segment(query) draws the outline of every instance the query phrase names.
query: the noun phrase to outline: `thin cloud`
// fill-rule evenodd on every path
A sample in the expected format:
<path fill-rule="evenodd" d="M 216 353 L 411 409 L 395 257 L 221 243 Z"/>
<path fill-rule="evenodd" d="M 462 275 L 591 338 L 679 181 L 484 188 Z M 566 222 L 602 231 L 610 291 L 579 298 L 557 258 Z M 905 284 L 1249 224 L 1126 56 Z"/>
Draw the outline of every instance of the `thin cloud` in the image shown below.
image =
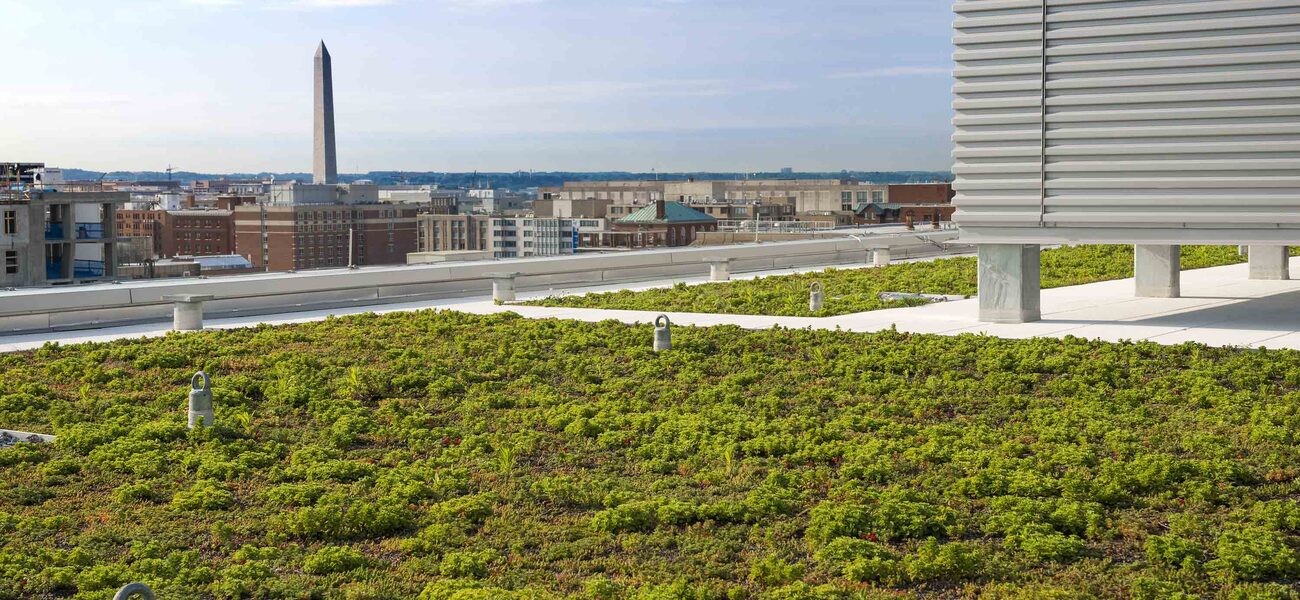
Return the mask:
<path fill-rule="evenodd" d="M 398 4 L 398 0 L 183 0 L 183 4 L 213 8 L 254 7 L 269 10 L 315 10 L 361 8 L 391 6 Z M 440 4 L 455 8 L 498 8 L 542 3 L 547 0 L 435 0 Z"/>
<path fill-rule="evenodd" d="M 596 102 L 640 98 L 672 98 L 721 97 L 745 94 L 783 92 L 799 89 L 793 82 L 766 82 L 718 79 L 681 79 L 676 80 L 620 81 L 573 81 L 551 84 L 476 88 L 464 87 L 441 90 L 420 97 L 420 101 L 445 103 L 449 106 L 499 106 L 553 104 L 584 104 Z"/>
<path fill-rule="evenodd" d="M 278 5 L 277 8 L 304 9 L 308 10 L 317 9 L 346 8 L 358 8 L 367 7 L 386 6 L 394 4 L 394 0 L 294 0 L 294 1 Z"/>
<path fill-rule="evenodd" d="M 395 4 L 396 0 L 274 0 L 270 1 L 262 0 L 258 1 L 242 0 L 184 0 L 184 4 L 216 8 L 239 7 L 249 6 L 269 10 L 301 10 L 338 9 L 386 6 Z"/>
<path fill-rule="evenodd" d="M 952 73 L 951 67 L 931 66 L 895 66 L 891 67 L 880 68 L 831 74 L 828 78 L 835 79 L 891 78 L 948 75 Z"/>
<path fill-rule="evenodd" d="M 538 4 L 545 0 L 442 0 L 441 3 L 446 5 L 469 8 L 490 8 L 512 6 L 531 4 Z"/>

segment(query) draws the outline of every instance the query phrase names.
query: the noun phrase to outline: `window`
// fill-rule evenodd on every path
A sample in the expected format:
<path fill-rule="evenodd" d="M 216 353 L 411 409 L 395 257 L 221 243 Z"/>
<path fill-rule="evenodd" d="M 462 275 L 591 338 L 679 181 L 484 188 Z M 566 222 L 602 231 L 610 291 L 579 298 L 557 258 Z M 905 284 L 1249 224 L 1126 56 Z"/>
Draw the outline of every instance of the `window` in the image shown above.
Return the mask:
<path fill-rule="evenodd" d="M 841 193 L 841 200 L 842 204 L 852 203 L 853 199 L 853 193 L 849 191 L 845 191 Z"/>
<path fill-rule="evenodd" d="M 872 202 L 877 203 L 883 203 L 883 191 L 875 191 L 871 192 Z"/>
<path fill-rule="evenodd" d="M 18 255 L 17 251 L 14 251 L 5 251 L 4 262 L 5 273 L 8 275 L 15 275 L 19 273 L 18 259 Z"/>
<path fill-rule="evenodd" d="M 5 210 L 3 217 L 3 231 L 5 234 L 12 235 L 16 234 L 17 230 L 17 215 L 15 210 Z"/>
<path fill-rule="evenodd" d="M 858 192 L 858 200 L 861 201 L 865 202 L 869 200 L 869 192 Z"/>

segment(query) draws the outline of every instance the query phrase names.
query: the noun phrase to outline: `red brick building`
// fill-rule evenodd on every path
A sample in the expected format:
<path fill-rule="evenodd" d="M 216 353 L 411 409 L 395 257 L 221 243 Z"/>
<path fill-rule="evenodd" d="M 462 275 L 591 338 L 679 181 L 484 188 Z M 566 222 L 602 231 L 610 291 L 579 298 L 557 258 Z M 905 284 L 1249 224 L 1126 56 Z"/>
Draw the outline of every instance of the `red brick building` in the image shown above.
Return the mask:
<path fill-rule="evenodd" d="M 277 271 L 346 267 L 349 263 L 349 232 L 353 240 L 353 259 L 357 266 L 395 264 L 405 264 L 407 254 L 417 251 L 417 206 L 374 204 L 238 205 L 234 211 L 235 253 L 244 256 L 258 269 Z"/>
<path fill-rule="evenodd" d="M 205 210 L 196 209 L 174 211 L 152 210 L 118 210 L 117 231 L 119 237 L 146 237 L 152 239 L 152 251 L 155 256 L 167 258 L 183 255 L 202 256 L 232 254 L 234 250 L 233 212 L 228 210 Z"/>
<path fill-rule="evenodd" d="M 696 239 L 699 232 L 717 231 L 717 219 L 702 212 L 678 202 L 659 200 L 651 204 L 615 221 L 613 225 L 613 231 L 632 236 L 626 241 L 634 247 L 664 246 L 675 247 L 691 245 Z"/>
<path fill-rule="evenodd" d="M 929 183 L 927 184 L 892 184 L 888 186 L 887 195 L 888 202 L 906 205 L 913 205 L 950 204 L 956 195 L 951 183 Z"/>
<path fill-rule="evenodd" d="M 955 211 L 952 201 L 956 194 L 951 183 L 929 183 L 927 184 L 892 184 L 887 187 L 886 203 L 871 203 L 859 209 L 858 214 L 861 221 L 867 223 L 911 223 L 916 224 L 949 221 Z"/>

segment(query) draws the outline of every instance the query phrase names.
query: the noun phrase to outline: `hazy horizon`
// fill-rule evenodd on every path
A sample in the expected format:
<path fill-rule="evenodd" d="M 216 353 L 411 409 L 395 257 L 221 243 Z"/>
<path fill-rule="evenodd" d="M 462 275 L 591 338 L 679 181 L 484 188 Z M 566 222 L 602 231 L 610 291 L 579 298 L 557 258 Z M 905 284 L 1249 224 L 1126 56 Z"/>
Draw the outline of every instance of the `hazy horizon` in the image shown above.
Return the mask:
<path fill-rule="evenodd" d="M 752 171 L 950 170 L 950 7 L 945 3 L 904 0 L 829 1 L 715 0 L 130 0 L 111 5 L 75 0 L 54 11 L 33 0 L 0 1 L 17 26 L 0 46 L 31 67 L 0 91 L 0 115 L 8 124 L 5 160 L 39 161 L 55 166 L 100 170 L 161 171 L 167 167 L 207 173 L 308 171 L 311 165 L 311 58 L 323 37 L 333 56 L 340 172 L 408 171 Z"/>

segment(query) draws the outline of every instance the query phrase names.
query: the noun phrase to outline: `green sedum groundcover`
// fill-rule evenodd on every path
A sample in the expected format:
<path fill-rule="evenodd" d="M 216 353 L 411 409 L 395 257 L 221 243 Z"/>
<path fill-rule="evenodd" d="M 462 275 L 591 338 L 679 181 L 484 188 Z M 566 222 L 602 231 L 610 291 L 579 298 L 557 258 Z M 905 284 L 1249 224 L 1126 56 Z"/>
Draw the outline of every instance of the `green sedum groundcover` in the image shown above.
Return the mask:
<path fill-rule="evenodd" d="M 58 434 L 57 443 L 0 449 L 0 598 L 108 598 L 121 583 L 142 579 L 166 600 L 196 598 L 865 598 L 910 596 L 968 598 L 1294 598 L 1300 567 L 1300 353 L 1092 342 L 717 328 L 676 330 L 674 351 L 653 354 L 650 328 L 430 312 L 351 317 L 304 325 L 210 332 L 0 355 L 0 425 Z M 197 368 L 214 375 L 218 427 L 194 432 L 185 430 L 186 388 Z"/>
<path fill-rule="evenodd" d="M 977 260 L 973 257 L 960 257 L 915 263 L 900 263 L 881 268 L 831 269 L 826 272 L 764 277 L 760 279 L 693 285 L 680 284 L 670 288 L 635 291 L 622 291 L 547 298 L 519 304 L 560 307 L 787 316 L 834 316 L 875 310 L 920 305 L 923 301 L 881 301 L 878 296 L 884 292 L 918 293 L 974 296 L 977 292 Z M 1054 288 L 1133 277 L 1134 248 L 1129 245 L 1089 245 L 1048 249 L 1042 252 L 1042 288 Z M 1246 262 L 1235 246 L 1183 246 L 1182 251 L 1182 269 L 1194 269 Z M 815 313 L 808 311 L 809 286 L 815 281 L 823 282 L 826 299 L 822 310 Z"/>

